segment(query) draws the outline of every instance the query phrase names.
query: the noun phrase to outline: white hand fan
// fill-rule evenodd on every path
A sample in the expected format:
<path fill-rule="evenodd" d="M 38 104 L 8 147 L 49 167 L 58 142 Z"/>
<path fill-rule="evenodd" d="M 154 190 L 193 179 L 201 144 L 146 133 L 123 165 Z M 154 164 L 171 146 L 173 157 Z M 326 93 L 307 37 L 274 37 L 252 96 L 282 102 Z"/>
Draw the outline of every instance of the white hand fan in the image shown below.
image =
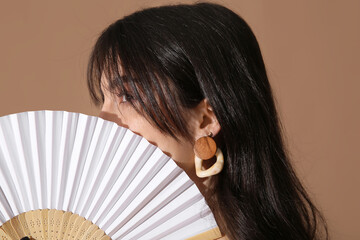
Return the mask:
<path fill-rule="evenodd" d="M 72 231 L 71 239 L 79 235 L 79 227 L 83 227 L 82 234 L 88 233 L 84 239 L 95 239 L 95 235 L 106 240 L 106 235 L 114 239 L 185 239 L 217 227 L 211 212 L 197 188 L 182 169 L 177 166 L 174 161 L 145 139 L 127 129 L 100 118 L 77 113 L 72 113 L 61 111 L 37 111 L 21 113 L 0 117 L 0 224 L 2 224 L 0 236 L 10 239 L 26 234 L 37 235 L 39 239 L 48 237 L 55 232 L 61 232 L 59 239 L 69 237 Z M 216 234 L 203 240 L 220 237 Z M 35 228 L 35 234 L 31 232 L 31 227 Z"/>

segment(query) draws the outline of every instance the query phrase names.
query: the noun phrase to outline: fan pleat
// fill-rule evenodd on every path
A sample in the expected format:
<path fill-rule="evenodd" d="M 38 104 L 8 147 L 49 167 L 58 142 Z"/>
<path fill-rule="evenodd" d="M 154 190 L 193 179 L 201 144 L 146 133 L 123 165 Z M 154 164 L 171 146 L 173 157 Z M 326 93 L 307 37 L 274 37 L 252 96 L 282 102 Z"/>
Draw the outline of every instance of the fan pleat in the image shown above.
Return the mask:
<path fill-rule="evenodd" d="M 142 143 L 140 141 L 136 148 L 132 149 L 122 156 L 126 158 L 119 161 L 113 161 L 115 166 L 108 168 L 113 171 L 108 173 L 104 179 L 102 188 L 105 191 L 98 191 L 97 196 L 97 200 L 95 204 L 91 207 L 92 210 L 89 216 L 89 219 L 93 219 L 94 222 L 100 222 L 109 212 L 109 208 L 105 210 L 101 207 L 105 205 L 111 206 L 114 204 L 106 204 L 106 198 L 110 198 L 112 203 L 114 203 L 121 197 L 123 190 L 127 188 L 131 184 L 135 184 L 132 180 L 136 175 L 143 176 L 148 178 L 152 177 L 158 168 L 158 165 L 163 165 L 164 163 L 160 161 L 155 162 L 151 174 L 140 173 L 139 174 L 140 170 L 148 168 L 145 164 L 151 161 L 151 156 L 156 148 L 152 145 L 145 145 Z M 132 169 L 127 171 L 132 174 L 127 175 L 124 170 L 127 165 L 134 165 Z M 139 183 L 137 188 L 137 189 L 141 189 L 143 185 Z M 102 213 L 98 218 L 94 218 L 98 213 Z M 123 189 L 117 189 L 116 185 L 117 186 L 121 185 Z M 126 176 L 119 180 L 121 174 Z M 110 191 L 116 194 L 109 195 Z M 146 146 L 146 148 L 141 149 L 141 146 Z M 135 162 L 137 158 L 139 162 Z M 148 160 L 143 163 L 141 163 L 145 160 Z M 140 152 L 142 154 L 139 156 Z M 129 160 L 131 163 L 129 164 Z M 117 184 L 115 183 L 120 182 Z"/>
<path fill-rule="evenodd" d="M 78 189 L 79 194 L 75 197 L 75 203 L 74 212 L 79 213 L 84 205 L 86 201 L 85 197 L 90 188 L 90 184 L 92 180 L 95 176 L 95 169 L 99 162 L 98 160 L 101 156 L 104 150 L 108 135 L 111 130 L 111 122 L 106 122 L 101 119 L 97 119 L 97 123 L 95 127 L 89 150 L 87 154 L 85 163 L 83 171 L 83 175 L 80 181 L 79 190 Z"/>
<path fill-rule="evenodd" d="M 64 117 L 62 130 L 63 128 L 60 144 L 60 155 L 58 180 L 60 188 L 58 190 L 57 200 L 58 200 L 56 209 L 64 209 L 65 187 L 66 189 L 68 178 L 69 170 L 69 166 L 72 152 L 74 145 L 74 136 L 77 131 L 76 127 L 78 118 L 78 115 L 71 114 L 65 111 L 63 118 Z"/>
<path fill-rule="evenodd" d="M 44 112 L 30 112 L 28 113 L 29 121 L 30 144 L 26 144 L 31 146 L 31 151 L 32 155 L 33 165 L 35 180 L 35 185 L 38 197 L 38 201 L 37 205 L 35 209 L 39 208 L 41 209 L 45 208 L 47 199 L 47 191 L 42 191 L 42 189 L 47 189 L 46 172 L 46 166 L 45 143 L 45 128 L 42 126 L 45 126 L 44 117 Z"/>
<path fill-rule="evenodd" d="M 55 112 L 53 116 L 50 111 L 45 113 L 46 119 L 45 125 L 48 125 L 46 136 L 46 140 L 45 144 L 47 152 L 46 157 L 47 176 L 48 185 L 50 196 L 48 196 L 48 203 L 51 209 L 57 209 L 58 194 L 57 196 L 58 191 L 58 187 L 60 183 L 58 180 L 58 171 L 60 166 L 59 161 L 60 163 L 60 144 L 62 133 L 63 127 L 62 129 L 63 123 L 63 112 Z"/>
<path fill-rule="evenodd" d="M 5 219 L 10 219 L 13 214 L 11 207 L 8 200 L 1 187 L 0 188 L 0 197 L 1 201 L 0 202 L 0 224 L 2 224 L 6 222 L 7 220 Z"/>
<path fill-rule="evenodd" d="M 103 226 L 106 230 L 107 228 L 111 229 L 110 225 L 116 222 L 118 227 L 121 227 L 137 213 L 138 209 L 143 207 L 157 194 L 179 174 L 179 170 L 174 168 L 174 166 L 170 166 L 167 164 L 158 172 L 159 174 L 155 175 L 153 179 L 151 179 L 146 189 L 142 189 L 138 188 L 134 189 L 130 188 L 127 188 L 124 193 L 118 201 L 114 204 L 115 212 L 110 213 L 107 217 L 107 221 L 103 224 L 99 222 L 99 226 Z"/>
<path fill-rule="evenodd" d="M 43 185 L 43 181 L 41 181 L 44 177 L 45 171 L 42 171 L 41 167 L 43 163 L 45 163 L 44 159 L 40 156 L 40 152 L 41 146 L 38 145 L 44 142 L 40 139 L 41 135 L 41 129 L 37 126 L 34 112 L 28 113 L 28 121 L 29 137 L 28 141 L 24 143 L 25 148 L 27 145 L 27 156 L 31 157 L 31 161 L 29 162 L 32 166 L 33 171 L 30 172 L 33 184 L 36 201 L 35 199 L 34 204 L 34 209 L 43 208 L 44 204 L 43 203 L 45 199 L 43 196 L 44 192 L 40 189 L 46 189 L 46 185 Z M 21 131 L 25 131 L 25 129 Z"/>
<path fill-rule="evenodd" d="M 9 230 L 10 234 L 18 237 L 33 234 L 35 226 L 37 237 L 51 237 L 56 233 L 60 234 L 57 239 L 69 239 L 75 237 L 92 237 L 105 238 L 104 233 L 115 239 L 183 239 L 216 227 L 212 214 L 196 186 L 182 169 L 177 166 L 172 159 L 142 137 L 125 128 L 99 118 L 82 114 L 59 111 L 35 111 L 0 117 L 0 223 L 3 224 L 11 219 L 14 226 L 23 225 L 20 230 Z M 0 227 L 0 236 L 5 232 Z M 41 211 L 31 211 L 37 209 L 45 209 Z M 92 222 L 100 227 L 92 226 Z"/>
<path fill-rule="evenodd" d="M 24 119 L 23 123 L 28 123 L 28 119 L 26 114 L 21 114 L 17 115 L 11 115 L 10 119 L 11 119 L 14 124 L 10 125 L 13 132 L 14 138 L 14 145 L 12 145 L 12 150 L 15 146 L 17 152 L 17 156 L 15 162 L 13 160 L 15 169 L 14 170 L 18 173 L 12 172 L 19 177 L 19 182 L 21 191 L 23 191 L 22 196 L 25 209 L 30 209 L 35 207 L 34 203 L 36 200 L 34 196 L 37 192 L 34 192 L 33 185 L 29 184 L 34 180 L 30 177 L 33 169 L 30 163 L 31 161 L 31 154 L 25 151 L 23 142 L 28 141 L 29 137 L 28 126 L 24 126 L 21 123 L 21 119 Z M 23 129 L 20 128 L 23 127 Z"/>
<path fill-rule="evenodd" d="M 116 227 L 113 231 L 118 229 L 117 235 L 121 237 L 125 234 L 132 231 L 136 228 L 138 228 L 134 231 L 139 231 L 138 229 L 144 229 L 143 232 L 146 232 L 165 222 L 172 217 L 172 215 L 176 214 L 186 208 L 187 204 L 192 204 L 202 198 L 198 195 L 188 200 L 188 195 L 192 190 L 194 193 L 194 186 L 186 177 L 182 176 L 183 172 L 179 177 L 167 185 L 165 189 L 158 194 L 150 201 L 131 219 L 120 229 Z"/>
<path fill-rule="evenodd" d="M 93 133 L 92 128 L 93 130 L 96 123 L 96 118 L 92 117 L 87 117 L 80 114 L 78 122 L 78 129 L 75 140 L 74 144 L 74 148 L 71 160 L 71 164 L 69 174 L 69 180 L 66 189 L 64 206 L 67 206 L 68 211 L 74 212 L 74 205 L 75 199 L 78 194 L 79 186 L 81 177 L 83 176 L 83 172 L 86 158 L 90 145 Z"/>
<path fill-rule="evenodd" d="M 118 146 L 120 145 L 122 138 L 124 129 L 117 128 L 113 130 L 115 131 L 111 131 L 103 153 L 100 157 L 94 173 L 94 176 L 90 179 L 89 183 L 89 190 L 86 195 L 82 196 L 87 200 L 80 212 L 80 215 L 85 216 L 85 218 L 88 218 L 88 212 L 95 195 L 99 188 L 100 184 L 110 165 L 112 159 Z M 117 126 L 113 125 L 113 129 Z"/>
<path fill-rule="evenodd" d="M 40 189 L 39 181 L 35 181 L 34 173 L 40 174 L 36 165 L 37 157 L 36 159 L 33 155 L 34 152 L 36 156 L 36 151 L 32 151 L 33 148 L 37 148 L 31 140 L 30 123 L 28 114 L 22 113 L 18 115 L 12 115 L 15 123 L 14 128 L 15 138 L 19 155 L 20 157 L 20 161 L 22 161 L 26 164 L 20 164 L 23 170 L 26 174 L 24 177 L 27 184 L 25 186 L 27 189 L 27 199 L 30 205 L 29 208 L 32 209 L 36 209 L 40 207 L 38 198 Z M 34 183 L 36 184 L 29 184 Z"/>
<path fill-rule="evenodd" d="M 1 143 L 4 159 L 6 166 L 1 166 L 3 170 L 3 173 L 6 179 L 11 179 L 10 187 L 14 200 L 20 201 L 15 203 L 16 205 L 15 213 L 19 214 L 17 213 L 24 211 L 23 209 L 29 208 L 29 202 L 24 200 L 23 194 L 26 198 L 25 184 L 23 176 L 26 176 L 19 164 L 19 155 L 16 149 L 16 144 L 14 138 L 6 139 L 4 135 L 8 136 L 10 135 L 14 135 L 13 127 L 10 121 L 10 117 L 6 117 L 3 122 L 3 126 L 1 129 L 0 136 L 3 140 Z M 5 191 L 9 189 L 4 188 Z"/>
<path fill-rule="evenodd" d="M 161 239 L 165 237 L 168 239 L 173 239 L 169 235 L 173 233 L 177 232 L 173 237 L 177 239 L 183 239 L 192 235 L 193 233 L 187 232 L 186 226 L 192 225 L 197 220 L 202 217 L 207 216 L 202 213 L 201 217 L 197 209 L 204 207 L 204 201 L 198 201 L 190 205 L 183 205 L 184 209 L 179 209 L 180 211 L 176 215 L 172 215 L 171 217 L 161 224 L 160 224 L 145 234 L 139 237 L 138 239 Z M 136 237 L 132 239 L 137 239 Z M 181 219 L 181 221 L 178 220 Z"/>
<path fill-rule="evenodd" d="M 90 189 L 91 189 L 86 197 L 87 201 L 85 205 L 86 207 L 87 208 L 84 207 L 80 215 L 85 216 L 88 220 L 90 214 L 91 206 L 94 200 L 96 194 L 99 189 L 100 185 L 108 170 L 112 160 L 123 138 L 124 134 L 124 129 L 119 129 L 119 128 L 115 131 L 115 135 L 110 135 L 110 139 L 112 139 L 112 141 L 106 146 L 106 150 L 103 155 L 103 156 L 100 157 L 100 163 L 99 163 L 95 172 L 95 176 L 92 180 L 92 182 L 90 185 Z M 132 136 L 131 140 L 133 140 L 137 138 L 137 141 L 141 140 L 136 136 Z M 129 147 L 134 149 L 134 146 L 129 145 Z M 116 146 L 111 148 L 110 147 L 110 146 Z M 130 144 L 133 141 L 130 141 Z"/>

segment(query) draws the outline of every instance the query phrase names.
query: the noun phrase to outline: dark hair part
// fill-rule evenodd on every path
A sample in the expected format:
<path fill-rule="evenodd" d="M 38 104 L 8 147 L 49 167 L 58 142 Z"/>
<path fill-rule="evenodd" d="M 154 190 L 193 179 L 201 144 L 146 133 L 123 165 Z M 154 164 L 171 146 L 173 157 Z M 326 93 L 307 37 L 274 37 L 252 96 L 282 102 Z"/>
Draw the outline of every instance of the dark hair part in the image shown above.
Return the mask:
<path fill-rule="evenodd" d="M 149 8 L 138 11 L 113 23 L 101 34 L 93 49 L 88 66 L 88 85 L 93 101 L 98 104 L 105 100 L 101 88 L 101 77 L 103 73 L 107 77 L 110 90 L 117 94 L 126 94 L 133 97 L 132 106 L 157 128 L 176 139 L 181 136 L 191 140 L 192 136 L 189 131 L 183 109 L 195 107 L 206 97 L 212 107 L 221 127 L 217 140 L 225 156 L 224 170 L 218 175 L 212 177 L 212 191 L 205 196 L 222 232 L 230 239 L 313 239 L 328 238 L 326 223 L 322 215 L 313 204 L 291 166 L 283 141 L 281 127 L 261 53 L 256 39 L 250 28 L 244 20 L 232 11 L 223 6 L 213 3 L 200 2 L 192 5 L 180 4 Z M 123 71 L 121 75 L 119 65 Z"/>

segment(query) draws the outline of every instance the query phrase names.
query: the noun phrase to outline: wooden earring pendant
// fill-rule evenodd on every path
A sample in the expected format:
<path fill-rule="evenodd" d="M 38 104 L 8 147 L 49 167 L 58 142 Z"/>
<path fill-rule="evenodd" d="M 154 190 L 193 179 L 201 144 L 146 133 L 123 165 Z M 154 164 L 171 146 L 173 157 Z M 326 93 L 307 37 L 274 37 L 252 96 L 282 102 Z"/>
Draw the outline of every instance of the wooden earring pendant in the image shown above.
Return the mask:
<path fill-rule="evenodd" d="M 195 159 L 195 164 L 196 174 L 199 178 L 203 178 L 211 176 L 220 173 L 223 167 L 224 161 L 223 153 L 222 152 L 220 148 L 217 148 L 216 144 L 212 137 L 208 136 L 204 136 L 196 140 L 194 147 Z M 202 167 L 203 160 L 207 160 L 211 159 L 215 154 L 216 158 L 216 162 L 209 168 L 205 170 L 203 166 Z"/>

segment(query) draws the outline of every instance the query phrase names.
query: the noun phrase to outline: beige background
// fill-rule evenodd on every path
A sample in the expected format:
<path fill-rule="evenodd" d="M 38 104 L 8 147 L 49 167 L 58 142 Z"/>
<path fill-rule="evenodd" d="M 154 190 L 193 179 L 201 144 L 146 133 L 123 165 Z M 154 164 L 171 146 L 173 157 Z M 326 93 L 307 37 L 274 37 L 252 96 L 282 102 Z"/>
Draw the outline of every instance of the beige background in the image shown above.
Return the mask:
<path fill-rule="evenodd" d="M 313 198 L 327 218 L 332 238 L 348 240 L 360 239 L 360 214 L 359 169 L 360 107 L 360 80 L 359 66 L 360 46 L 360 1 L 342 0 L 270 1 L 262 0 L 231 0 L 219 2 L 243 16 L 253 29 L 260 43 L 271 82 L 275 92 L 281 116 L 286 129 L 287 138 L 296 168 Z M 171 1 L 135 1 L 131 0 L 115 1 L 34 1 L 10 1 L 0 0 L 0 116 L 23 111 L 48 109 L 97 114 L 98 110 L 91 105 L 85 82 L 85 75 L 87 60 L 90 50 L 100 31 L 113 21 L 140 8 L 175 2 Z"/>

